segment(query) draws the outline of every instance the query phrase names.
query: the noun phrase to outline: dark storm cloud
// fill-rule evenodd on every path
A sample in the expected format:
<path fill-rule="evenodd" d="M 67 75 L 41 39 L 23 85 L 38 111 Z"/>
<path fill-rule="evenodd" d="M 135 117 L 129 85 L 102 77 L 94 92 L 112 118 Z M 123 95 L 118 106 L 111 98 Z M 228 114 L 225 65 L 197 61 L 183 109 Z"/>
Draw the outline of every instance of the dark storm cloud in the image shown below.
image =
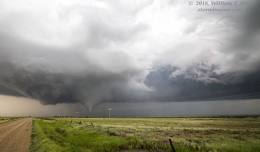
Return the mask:
<path fill-rule="evenodd" d="M 252 72 L 244 73 L 236 72 L 231 72 L 220 74 L 216 72 L 218 66 L 212 65 L 211 66 L 204 64 L 196 64 L 181 72 L 179 72 L 180 68 L 176 67 L 168 66 L 161 67 L 150 72 L 145 82 L 150 87 L 154 88 L 155 92 L 154 98 L 157 98 L 157 100 L 166 101 L 192 101 L 201 100 L 199 101 L 234 99 L 251 99 L 260 98 L 260 70 Z"/>
<path fill-rule="evenodd" d="M 256 32 L 259 32 L 260 28 L 260 16 L 259 18 L 260 10 L 260 2 L 258 1 L 254 1 L 250 7 L 246 11 L 246 15 L 244 17 L 244 21 L 245 27 L 244 25 L 245 30 L 252 34 Z"/>
<path fill-rule="evenodd" d="M 260 10 L 260 1 L 247 1 L 244 10 L 240 12 L 233 12 L 230 14 L 213 14 L 222 17 L 223 22 L 227 25 L 230 25 L 230 29 L 229 33 L 231 38 L 223 40 L 220 47 L 221 51 L 220 52 L 224 54 L 217 62 L 210 63 L 210 59 L 214 59 L 214 54 L 209 54 L 209 59 L 201 58 L 196 58 L 189 64 L 185 66 L 179 66 L 175 64 L 169 64 L 155 65 L 155 67 L 147 76 L 145 82 L 146 85 L 154 89 L 153 97 L 160 101 L 191 101 L 202 100 L 206 101 L 210 100 L 241 99 L 259 99 L 260 97 L 260 53 L 260 30 L 260 20 L 259 16 Z M 176 53 L 165 58 L 171 58 L 168 60 L 177 60 L 172 57 L 179 55 Z M 191 48 L 187 46 L 190 52 L 197 47 Z M 186 49 L 177 48 L 179 52 L 183 51 Z"/>
<path fill-rule="evenodd" d="M 138 101 L 146 99 L 148 90 L 137 78 L 143 73 L 133 60 L 127 53 L 123 51 L 125 43 L 132 40 L 137 35 L 146 29 L 145 24 L 135 22 L 135 14 L 141 9 L 150 3 L 145 2 L 135 3 L 115 3 L 115 5 L 101 1 L 83 2 L 69 2 L 69 6 L 59 1 L 55 1 L 54 7 L 50 7 L 49 3 L 41 2 L 35 3 L 28 0 L 21 4 L 10 3 L 4 1 L 0 1 L 1 6 L 6 9 L 0 9 L 0 66 L 1 70 L 0 77 L 0 94 L 5 94 L 19 96 L 23 96 L 40 100 L 42 104 L 73 103 L 80 102 L 91 108 L 101 102 L 115 102 Z M 127 7 L 131 5 L 131 9 Z M 34 7 L 27 7 L 33 5 Z"/>
<path fill-rule="evenodd" d="M 51 48 L 22 41 L 18 39 L 2 35 L 1 36 L 1 48 L 0 65 L 1 69 L 0 78 L 0 88 L 1 94 L 6 94 L 19 96 L 23 96 L 40 100 L 44 104 L 71 103 L 78 102 L 85 103 L 90 109 L 96 104 L 103 101 L 112 102 L 118 102 L 144 99 L 146 91 L 140 88 L 136 88 L 131 81 L 133 76 L 138 75 L 139 71 L 132 66 L 127 56 L 122 53 L 115 53 L 105 56 L 110 58 L 105 60 L 112 60 L 117 62 L 117 64 L 123 64 L 123 70 L 119 65 L 117 69 L 113 70 L 107 69 L 92 61 L 87 60 L 83 52 L 81 51 L 76 51 L 72 52 L 67 50 L 60 50 L 60 48 Z M 107 68 L 116 68 L 114 64 L 110 66 L 106 65 Z M 88 58 L 92 56 L 87 56 Z"/>
<path fill-rule="evenodd" d="M 225 44 L 222 49 L 222 53 L 223 52 L 228 55 L 232 56 L 232 58 L 227 66 L 230 66 L 230 69 L 236 70 L 238 69 L 244 71 L 257 71 L 259 70 L 260 60 L 259 61 L 260 53 L 260 20 L 259 16 L 260 10 L 260 3 L 259 1 L 251 0 L 252 1 L 247 1 L 243 3 L 247 4 L 244 10 L 235 14 L 235 17 L 229 19 L 233 26 L 231 27 L 237 32 L 231 33 L 233 32 L 230 33 L 231 37 L 231 39 L 226 40 Z"/>
<path fill-rule="evenodd" d="M 51 8 L 48 2 L 41 5 L 33 3 L 31 8 L 31 1 L 20 5 L 1 5 L 10 9 L 0 10 L 0 93 L 33 98 L 38 99 L 44 104 L 71 103 L 85 103 L 90 108 L 101 102 L 164 101 L 181 101 L 227 99 L 259 98 L 260 87 L 258 61 L 260 56 L 258 38 L 259 23 L 258 18 L 259 2 L 257 2 L 247 11 L 240 14 L 234 19 L 228 15 L 226 19 L 220 20 L 223 16 L 216 14 L 208 16 L 204 14 L 202 18 L 196 13 L 191 13 L 182 7 L 183 1 L 174 1 L 171 6 L 168 2 L 156 1 L 151 2 L 147 1 L 140 5 L 136 3 L 111 3 L 104 1 L 80 2 L 58 3 Z M 212 60 L 214 64 L 205 62 L 194 64 L 205 60 L 200 55 L 208 51 L 218 52 L 210 56 L 208 60 Z M 213 40 L 221 41 L 228 33 L 233 37 L 218 48 L 219 43 Z M 227 27 L 229 22 L 240 24 L 233 27 Z M 235 30 L 239 31 L 239 35 L 234 34 Z M 223 59 L 230 55 L 232 59 Z M 147 72 L 154 65 L 155 69 Z M 158 66 L 162 62 L 162 66 Z"/>

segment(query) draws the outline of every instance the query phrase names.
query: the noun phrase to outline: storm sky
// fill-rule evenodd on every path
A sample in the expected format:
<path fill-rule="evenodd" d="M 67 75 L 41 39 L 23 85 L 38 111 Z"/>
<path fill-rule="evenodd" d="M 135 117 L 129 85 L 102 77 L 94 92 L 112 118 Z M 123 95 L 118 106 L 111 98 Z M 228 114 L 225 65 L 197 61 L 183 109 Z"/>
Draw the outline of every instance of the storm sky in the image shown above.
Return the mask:
<path fill-rule="evenodd" d="M 217 114 L 240 114 L 238 110 L 244 114 L 256 114 L 250 110 L 260 107 L 258 103 L 260 96 L 260 2 L 256 0 L 224 0 L 222 4 L 212 0 L 207 0 L 209 5 L 199 5 L 194 1 L 172 0 L 125 0 L 121 1 L 105 0 L 22 0 L 0 0 L 0 94 L 26 98 L 37 107 L 44 107 L 50 113 L 56 114 L 52 108 L 64 109 L 64 113 L 68 114 L 77 111 L 99 111 L 101 107 L 113 107 L 118 115 L 123 114 L 128 114 L 127 109 L 132 105 L 131 113 L 141 115 L 152 111 L 159 114 L 164 110 L 164 114 L 201 114 L 216 114 L 209 108 L 215 105 Z M 226 112 L 231 102 L 237 109 Z M 168 106 L 165 110 L 159 107 Z M 199 110 L 203 107 L 204 111 Z M 154 108 L 146 108 L 150 106 Z"/>

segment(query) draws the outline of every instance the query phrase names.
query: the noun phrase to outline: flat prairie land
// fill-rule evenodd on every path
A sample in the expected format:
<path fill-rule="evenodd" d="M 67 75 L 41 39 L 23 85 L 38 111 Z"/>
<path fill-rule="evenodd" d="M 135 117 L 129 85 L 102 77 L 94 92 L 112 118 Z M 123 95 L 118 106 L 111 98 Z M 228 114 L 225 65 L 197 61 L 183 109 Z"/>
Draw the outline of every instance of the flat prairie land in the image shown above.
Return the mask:
<path fill-rule="evenodd" d="M 12 118 L 4 117 L 0 117 L 0 123 L 2 123 L 6 122 L 10 120 L 12 120 Z"/>
<path fill-rule="evenodd" d="M 260 151 L 260 118 L 258 117 L 253 118 L 249 117 L 247 118 L 113 118 L 109 119 L 105 118 L 57 118 L 35 119 L 33 123 L 32 144 L 30 148 L 31 152 L 111 152 L 172 152 L 168 139 L 172 139 L 175 148 L 177 152 L 255 152 Z"/>
<path fill-rule="evenodd" d="M 0 117 L 0 124 L 3 123 L 13 121 L 18 119 L 22 119 L 22 117 Z"/>

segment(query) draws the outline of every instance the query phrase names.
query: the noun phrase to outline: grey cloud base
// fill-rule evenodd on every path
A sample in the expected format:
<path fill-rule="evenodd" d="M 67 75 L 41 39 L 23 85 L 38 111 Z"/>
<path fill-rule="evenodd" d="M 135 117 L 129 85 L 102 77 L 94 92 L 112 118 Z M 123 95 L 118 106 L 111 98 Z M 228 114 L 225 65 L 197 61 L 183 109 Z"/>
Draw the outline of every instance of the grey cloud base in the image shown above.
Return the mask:
<path fill-rule="evenodd" d="M 52 48 L 31 44 L 25 41 L 17 40 L 14 36 L 13 38 L 1 36 L 2 42 L 0 55 L 0 65 L 1 69 L 0 78 L 0 93 L 3 94 L 28 97 L 40 100 L 42 104 L 73 103 L 80 102 L 86 104 L 91 109 L 94 105 L 104 101 L 111 102 L 134 101 L 138 101 L 145 98 L 147 91 L 141 88 L 135 87 L 132 83 L 132 77 L 139 74 L 139 71 L 132 66 L 128 61 L 128 57 L 122 53 L 102 54 L 100 58 L 101 58 L 105 55 L 104 61 L 105 60 L 111 62 L 103 67 L 94 61 L 88 60 L 94 54 L 85 56 L 84 51 L 79 51 L 73 52 L 65 50 L 59 50 L 59 48 Z M 113 60 L 116 63 L 111 63 Z M 120 67 L 122 64 L 123 68 Z"/>
<path fill-rule="evenodd" d="M 152 97 L 160 101 L 201 101 L 220 100 L 224 100 L 231 99 L 229 100 L 244 99 L 260 99 L 260 69 L 255 71 L 247 72 L 232 72 L 220 74 L 216 74 L 217 67 L 213 65 L 211 66 L 204 64 L 197 64 L 187 69 L 181 73 L 178 72 L 180 69 L 176 67 L 169 66 L 161 67 L 150 72 L 147 77 L 145 83 L 156 90 Z M 175 73 L 178 73 L 176 76 Z"/>

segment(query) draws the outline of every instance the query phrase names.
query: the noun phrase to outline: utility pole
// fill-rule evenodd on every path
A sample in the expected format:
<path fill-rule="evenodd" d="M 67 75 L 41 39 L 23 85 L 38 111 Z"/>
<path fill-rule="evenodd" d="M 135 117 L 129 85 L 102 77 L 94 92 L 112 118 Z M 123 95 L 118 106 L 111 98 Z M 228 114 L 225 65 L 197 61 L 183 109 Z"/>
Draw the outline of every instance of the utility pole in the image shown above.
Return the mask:
<path fill-rule="evenodd" d="M 108 117 L 110 120 L 112 108 L 108 108 Z"/>

